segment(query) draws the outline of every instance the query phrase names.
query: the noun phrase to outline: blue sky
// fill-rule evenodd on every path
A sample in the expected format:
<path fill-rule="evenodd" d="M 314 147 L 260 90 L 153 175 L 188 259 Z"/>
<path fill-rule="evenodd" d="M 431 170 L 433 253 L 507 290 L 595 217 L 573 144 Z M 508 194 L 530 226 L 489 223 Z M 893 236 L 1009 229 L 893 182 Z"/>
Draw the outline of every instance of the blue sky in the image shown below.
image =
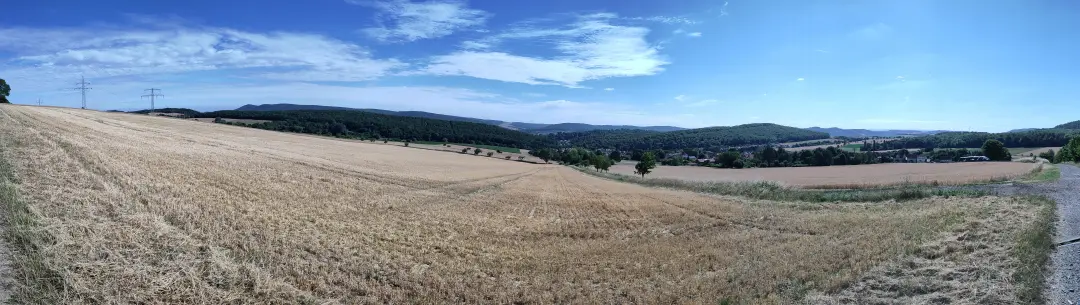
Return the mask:
<path fill-rule="evenodd" d="M 638 1 L 553 0 L 549 1 L 377 1 L 355 0 L 265 1 L 63 1 L 6 1 L 0 25 L 0 76 L 13 86 L 12 102 L 33 104 L 41 97 L 47 105 L 79 106 L 79 94 L 71 89 L 82 74 L 92 83 L 87 102 L 92 109 L 148 108 L 141 89 L 162 88 L 165 96 L 157 105 L 205 110 L 230 109 L 244 104 L 291 103 L 423 111 L 500 120 L 545 123 L 570 122 L 698 127 L 768 122 L 801 127 L 939 129 L 997 131 L 1026 127 L 1047 127 L 1080 118 L 1072 109 L 1080 92 L 1080 44 L 1074 31 L 1080 28 L 1080 5 L 1071 1 L 832 1 Z"/>

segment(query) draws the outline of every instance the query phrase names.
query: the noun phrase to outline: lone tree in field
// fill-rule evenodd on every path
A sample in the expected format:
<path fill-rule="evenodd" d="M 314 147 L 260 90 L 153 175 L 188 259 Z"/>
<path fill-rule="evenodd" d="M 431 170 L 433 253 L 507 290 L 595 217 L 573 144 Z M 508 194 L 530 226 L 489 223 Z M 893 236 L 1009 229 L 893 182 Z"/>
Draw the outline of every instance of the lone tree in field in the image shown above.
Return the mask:
<path fill-rule="evenodd" d="M 6 82 L 4 79 L 0 78 L 0 103 L 11 103 L 7 100 L 7 96 L 9 96 L 10 92 L 10 87 Z"/>
<path fill-rule="evenodd" d="M 995 139 L 990 139 L 985 141 L 982 147 L 983 154 L 991 160 L 994 161 L 1007 161 L 1011 160 L 1011 156 L 1008 150 L 1003 143 Z"/>
<path fill-rule="evenodd" d="M 656 167 L 656 161 L 654 156 L 652 152 L 647 152 L 643 154 L 641 159 L 635 166 L 635 174 L 641 175 L 643 179 L 645 175 L 650 173 L 652 169 Z"/>
<path fill-rule="evenodd" d="M 552 157 L 552 153 L 551 150 L 547 148 L 544 148 L 537 151 L 536 156 L 542 160 L 547 164 Z"/>
<path fill-rule="evenodd" d="M 473 152 L 474 152 L 474 155 L 478 155 L 483 151 L 479 148 L 475 148 Z"/>

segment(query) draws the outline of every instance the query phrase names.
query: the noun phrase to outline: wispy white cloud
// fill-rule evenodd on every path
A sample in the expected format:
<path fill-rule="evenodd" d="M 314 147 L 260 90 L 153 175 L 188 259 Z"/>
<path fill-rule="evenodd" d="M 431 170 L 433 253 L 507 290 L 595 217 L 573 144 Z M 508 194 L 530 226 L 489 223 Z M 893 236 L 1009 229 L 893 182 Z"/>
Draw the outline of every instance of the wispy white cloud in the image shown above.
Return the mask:
<path fill-rule="evenodd" d="M 79 28 L 12 28 L 0 29 L 0 50 L 17 54 L 4 70 L 32 69 L 57 74 L 73 74 L 91 72 L 99 76 L 142 75 L 152 73 L 174 73 L 213 70 L 251 70 L 251 76 L 279 79 L 359 81 L 377 78 L 405 65 L 396 59 L 377 59 L 364 47 L 320 35 L 284 32 L 268 33 L 255 33 L 223 28 L 195 27 L 180 27 L 168 29 L 148 30 L 85 29 Z"/>
<path fill-rule="evenodd" d="M 899 118 L 872 118 L 868 119 L 862 119 L 855 121 L 859 123 L 876 124 L 935 124 L 948 123 L 948 121 L 934 120 L 905 119 Z"/>
<path fill-rule="evenodd" d="M 822 49 L 816 49 L 815 51 L 819 53 L 830 53 L 829 51 Z"/>
<path fill-rule="evenodd" d="M 683 17 L 669 16 L 652 16 L 650 17 L 630 17 L 624 19 L 630 20 L 655 22 L 669 24 L 678 24 L 691 25 L 699 23 L 694 20 Z"/>
<path fill-rule="evenodd" d="M 688 107 L 702 107 L 715 105 L 720 103 L 720 101 L 715 99 L 705 99 L 707 100 L 696 101 L 698 102 L 689 103 L 684 106 Z"/>
<path fill-rule="evenodd" d="M 483 39 L 479 42 L 493 49 L 505 41 L 526 39 L 535 42 L 548 43 L 561 55 L 548 57 L 528 57 L 495 50 L 462 50 L 450 54 L 433 57 L 425 67 L 403 74 L 453 75 L 538 85 L 559 85 L 578 88 L 580 82 L 603 78 L 651 75 L 661 72 L 668 61 L 661 56 L 657 47 L 648 43 L 645 38 L 649 31 L 647 28 L 617 25 L 613 23 L 616 16 L 612 14 L 594 14 L 582 16 L 567 26 L 559 27 L 540 27 L 533 25 L 514 28 Z"/>
<path fill-rule="evenodd" d="M 603 90 L 608 91 L 613 91 L 616 89 L 614 88 L 606 88 Z"/>
<path fill-rule="evenodd" d="M 722 14 L 719 16 L 725 16 L 729 15 L 727 8 L 729 4 L 729 2 L 725 1 L 722 7 L 720 13 Z"/>
<path fill-rule="evenodd" d="M 687 36 L 692 37 L 701 37 L 702 35 L 702 33 L 700 32 L 695 32 L 687 34 Z"/>
<path fill-rule="evenodd" d="M 687 98 L 686 97 L 685 95 L 677 95 L 679 96 L 675 96 L 674 99 L 678 101 L 683 101 Z"/>
<path fill-rule="evenodd" d="M 806 79 L 799 77 L 801 78 L 797 78 L 796 81 L 803 81 Z"/>
<path fill-rule="evenodd" d="M 851 36 L 862 39 L 870 40 L 874 40 L 883 38 L 888 35 L 893 31 L 892 27 L 886 24 L 880 22 L 869 25 L 860 28 L 851 33 Z"/>
<path fill-rule="evenodd" d="M 484 24 L 491 14 L 481 10 L 468 8 L 464 2 L 449 0 L 439 0 L 415 3 L 409 0 L 371 1 L 349 0 L 345 2 L 373 7 L 380 12 L 376 18 L 381 25 L 361 30 L 368 35 L 383 42 L 404 42 L 448 36 L 458 30 L 477 27 Z"/>

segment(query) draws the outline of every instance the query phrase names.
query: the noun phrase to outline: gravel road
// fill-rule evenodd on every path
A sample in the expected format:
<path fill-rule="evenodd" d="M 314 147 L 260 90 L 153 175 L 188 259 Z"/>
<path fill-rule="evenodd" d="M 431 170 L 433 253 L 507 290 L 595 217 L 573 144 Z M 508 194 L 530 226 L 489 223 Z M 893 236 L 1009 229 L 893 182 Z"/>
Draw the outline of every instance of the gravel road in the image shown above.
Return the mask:
<path fill-rule="evenodd" d="M 990 190 L 1002 195 L 1033 194 L 1039 194 L 1048 196 L 1057 202 L 1058 221 L 1055 242 L 1062 242 L 1080 238 L 1080 168 L 1070 165 L 1058 165 L 1061 172 L 1061 179 L 1054 183 L 1028 184 L 1009 184 L 989 186 Z M 1058 246 L 1053 254 L 1051 270 L 1052 274 L 1048 279 L 1047 295 L 1049 304 L 1055 305 L 1059 304 L 1074 305 L 1080 304 L 1080 242 L 1074 242 Z"/>

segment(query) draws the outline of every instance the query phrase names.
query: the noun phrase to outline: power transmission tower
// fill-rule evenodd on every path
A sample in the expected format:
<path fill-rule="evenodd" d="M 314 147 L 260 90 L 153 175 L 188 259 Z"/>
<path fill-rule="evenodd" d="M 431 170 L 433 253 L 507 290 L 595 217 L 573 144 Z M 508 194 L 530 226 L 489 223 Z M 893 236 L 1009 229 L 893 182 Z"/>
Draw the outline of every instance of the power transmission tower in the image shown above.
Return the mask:
<path fill-rule="evenodd" d="M 38 98 L 38 106 L 41 106 L 42 104 L 42 99 L 40 98 Z"/>
<path fill-rule="evenodd" d="M 81 81 L 75 84 L 79 86 L 80 87 L 73 88 L 73 90 L 80 90 L 82 95 L 82 109 L 86 109 L 86 90 L 93 89 L 85 86 L 89 85 L 89 83 L 85 81 L 85 78 L 81 76 Z"/>
<path fill-rule="evenodd" d="M 151 103 L 150 112 L 154 112 L 155 108 L 155 98 L 158 97 L 164 97 L 164 95 L 156 93 L 156 92 L 160 92 L 161 89 L 151 88 L 150 89 L 146 89 L 143 91 L 150 91 L 150 93 L 145 95 L 140 96 L 143 97 L 150 97 Z"/>

